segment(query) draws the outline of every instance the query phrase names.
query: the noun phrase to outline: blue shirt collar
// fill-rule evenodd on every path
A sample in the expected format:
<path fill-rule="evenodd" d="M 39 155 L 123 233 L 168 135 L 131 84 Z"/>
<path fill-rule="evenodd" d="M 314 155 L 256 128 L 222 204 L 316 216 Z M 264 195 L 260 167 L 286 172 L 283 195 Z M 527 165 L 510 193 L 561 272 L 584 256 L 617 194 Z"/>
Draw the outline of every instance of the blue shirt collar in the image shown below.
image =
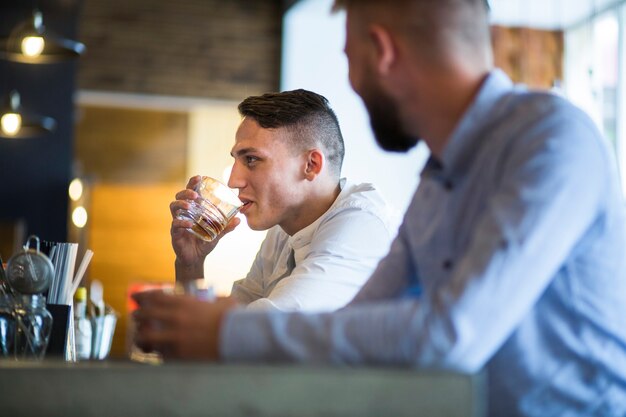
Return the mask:
<path fill-rule="evenodd" d="M 443 151 L 441 161 L 431 156 L 421 175 L 432 175 L 438 173 L 443 173 L 449 178 L 462 174 L 471 157 L 480 147 L 479 142 L 482 138 L 481 132 L 488 125 L 506 114 L 506 106 L 502 105 L 502 99 L 508 96 L 515 86 L 505 73 L 497 68 L 488 74 L 475 98 L 466 111 L 453 131 Z"/>

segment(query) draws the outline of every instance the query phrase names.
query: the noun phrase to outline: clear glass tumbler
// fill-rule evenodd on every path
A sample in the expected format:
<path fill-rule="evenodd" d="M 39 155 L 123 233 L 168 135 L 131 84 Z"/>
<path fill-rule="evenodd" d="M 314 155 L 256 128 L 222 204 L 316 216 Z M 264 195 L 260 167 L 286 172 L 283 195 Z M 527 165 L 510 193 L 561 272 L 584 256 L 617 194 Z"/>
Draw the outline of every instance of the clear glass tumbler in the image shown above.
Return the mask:
<path fill-rule="evenodd" d="M 191 201 L 191 207 L 187 210 L 181 210 L 178 215 L 179 219 L 192 221 L 195 224 L 187 230 L 206 242 L 211 241 L 217 237 L 224 229 L 230 221 L 238 212 L 242 205 L 241 201 L 238 198 L 227 186 L 216 180 L 210 177 L 205 176 L 194 190 L 198 193 L 199 197 L 195 200 Z"/>
<path fill-rule="evenodd" d="M 0 358 L 10 359 L 14 359 L 15 329 L 16 323 L 14 313 L 14 301 L 13 297 L 7 294 L 0 294 Z"/>
<path fill-rule="evenodd" d="M 41 295 L 23 295 L 15 302 L 14 313 L 16 326 L 15 329 L 15 359 L 19 360 L 24 359 L 43 359 L 46 351 L 52 328 L 53 317 L 46 308 L 45 297 Z"/>
<path fill-rule="evenodd" d="M 142 289 L 146 291 L 161 291 L 173 295 L 188 295 L 200 300 L 208 302 L 214 302 L 216 298 L 213 287 L 204 280 L 206 279 L 202 278 L 186 282 L 185 284 L 177 283 L 173 286 L 167 283 L 161 284 L 149 284 Z M 136 333 L 136 324 L 134 320 L 129 320 L 127 332 L 127 340 L 131 342 L 129 350 L 129 357 L 132 361 L 157 365 L 163 363 L 163 357 L 159 352 L 155 351 L 145 352 L 132 342 Z M 130 315 L 138 307 L 135 302 L 131 299 L 131 304 L 132 309 Z M 131 290 L 131 294 L 139 290 L 137 285 L 135 290 Z"/>

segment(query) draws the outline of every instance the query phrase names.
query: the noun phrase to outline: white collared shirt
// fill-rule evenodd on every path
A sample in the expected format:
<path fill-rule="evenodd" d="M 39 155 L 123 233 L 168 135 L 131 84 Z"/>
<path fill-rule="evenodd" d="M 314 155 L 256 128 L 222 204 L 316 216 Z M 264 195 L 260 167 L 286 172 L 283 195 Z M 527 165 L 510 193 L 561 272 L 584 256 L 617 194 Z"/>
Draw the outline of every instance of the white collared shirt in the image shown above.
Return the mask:
<path fill-rule="evenodd" d="M 277 309 L 287 311 L 303 310 L 310 311 L 329 311 L 342 307 L 350 301 L 371 274 L 382 257 L 388 252 L 390 244 L 397 231 L 396 215 L 376 189 L 370 184 L 354 185 L 342 178 L 340 182 L 341 192 L 331 207 L 313 223 L 291 236 L 286 233 L 278 226 L 271 228 L 261 246 L 247 277 L 234 283 L 231 295 L 250 309 Z"/>

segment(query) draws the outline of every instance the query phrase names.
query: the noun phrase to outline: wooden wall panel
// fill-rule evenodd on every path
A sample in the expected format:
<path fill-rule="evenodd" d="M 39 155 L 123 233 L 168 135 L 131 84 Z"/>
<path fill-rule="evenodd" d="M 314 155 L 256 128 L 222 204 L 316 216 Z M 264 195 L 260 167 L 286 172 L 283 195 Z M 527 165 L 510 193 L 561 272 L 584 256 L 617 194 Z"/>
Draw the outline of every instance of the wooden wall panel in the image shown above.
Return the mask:
<path fill-rule="evenodd" d="M 88 246 L 95 252 L 89 270 L 89 279 L 100 279 L 103 283 L 105 301 L 120 313 L 111 352 L 112 357 L 125 357 L 125 339 L 128 320 L 126 313 L 126 301 L 128 286 L 135 282 L 174 282 L 174 262 L 175 256 L 171 247 L 169 231 L 170 221 L 169 205 L 175 194 L 181 187 L 181 183 L 159 184 L 125 185 L 106 183 L 94 184 L 91 190 L 90 223 Z"/>
<path fill-rule="evenodd" d="M 126 183 L 135 183 L 182 182 L 186 180 L 186 163 L 188 120 L 188 113 L 120 108 L 81 106 L 76 131 L 75 158 L 79 163 L 83 176 L 89 177 L 94 181 Z"/>
<path fill-rule="evenodd" d="M 562 31 L 552 31 L 523 28 L 513 28 L 498 26 L 493 26 L 491 30 L 495 64 L 506 72 L 514 82 L 525 84 L 533 88 L 551 88 L 556 81 L 563 81 L 563 64 L 564 40 Z"/>

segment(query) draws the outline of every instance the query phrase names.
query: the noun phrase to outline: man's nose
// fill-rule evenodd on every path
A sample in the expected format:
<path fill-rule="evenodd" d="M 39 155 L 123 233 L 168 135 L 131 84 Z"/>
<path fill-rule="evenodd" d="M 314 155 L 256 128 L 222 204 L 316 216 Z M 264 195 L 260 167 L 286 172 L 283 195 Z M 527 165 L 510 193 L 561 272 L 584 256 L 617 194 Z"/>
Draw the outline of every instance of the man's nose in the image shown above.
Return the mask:
<path fill-rule="evenodd" d="M 238 163 L 234 163 L 228 181 L 228 187 L 231 188 L 241 189 L 245 186 L 245 182 Z"/>

